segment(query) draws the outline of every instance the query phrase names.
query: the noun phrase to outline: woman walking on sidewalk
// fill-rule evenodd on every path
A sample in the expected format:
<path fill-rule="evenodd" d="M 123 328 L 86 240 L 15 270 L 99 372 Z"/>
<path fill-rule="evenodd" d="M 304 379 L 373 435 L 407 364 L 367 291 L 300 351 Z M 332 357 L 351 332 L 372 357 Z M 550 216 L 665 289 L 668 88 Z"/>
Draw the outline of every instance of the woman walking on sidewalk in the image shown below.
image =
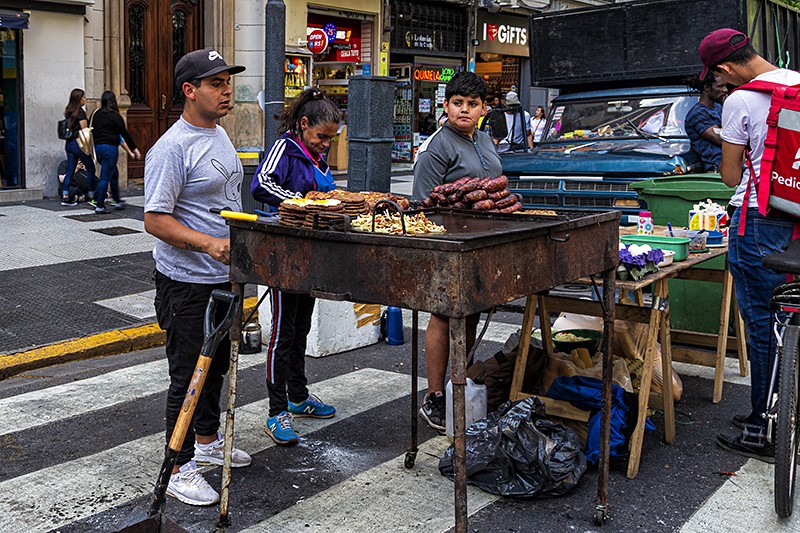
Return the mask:
<path fill-rule="evenodd" d="M 62 200 L 60 205 L 69 206 L 77 205 L 76 198 L 69 194 L 71 180 L 79 160 L 84 163 L 89 181 L 89 194 L 93 193 L 96 182 L 96 169 L 93 159 L 81 150 L 77 143 L 78 131 L 88 126 L 88 119 L 83 107 L 86 103 L 85 92 L 81 89 L 75 87 L 71 92 L 68 104 L 65 109 L 64 116 L 69 119 L 68 126 L 73 133 L 72 138 L 65 141 L 65 149 L 67 157 L 67 163 L 66 174 L 60 191 Z"/>
<path fill-rule="evenodd" d="M 256 199 L 276 208 L 284 199 L 301 198 L 311 190 L 328 191 L 335 188 L 332 174 L 322 155 L 329 146 L 332 138 L 337 134 L 340 118 L 339 110 L 318 88 L 312 88 L 304 92 L 278 116 L 283 134 L 273 145 L 253 177 L 251 191 Z M 304 363 L 305 353 L 315 299 L 306 294 L 294 294 L 273 289 L 271 293 L 272 313 L 271 332 L 267 350 L 266 377 L 269 400 L 269 413 L 265 430 L 276 443 L 282 445 L 297 444 L 298 438 L 292 424 L 294 415 L 318 418 L 334 417 L 335 409 L 308 392 Z"/>
<path fill-rule="evenodd" d="M 101 167 L 100 177 L 95 197 L 95 212 L 99 214 L 108 212 L 105 206 L 105 197 L 110 184 L 112 199 L 111 205 L 117 209 L 122 209 L 126 203 L 120 198 L 117 164 L 119 155 L 120 137 L 125 141 L 137 160 L 142 157 L 126 127 L 123 118 L 119 113 L 115 94 L 111 91 L 105 91 L 101 97 L 101 106 L 93 118 L 93 132 L 97 159 Z"/>

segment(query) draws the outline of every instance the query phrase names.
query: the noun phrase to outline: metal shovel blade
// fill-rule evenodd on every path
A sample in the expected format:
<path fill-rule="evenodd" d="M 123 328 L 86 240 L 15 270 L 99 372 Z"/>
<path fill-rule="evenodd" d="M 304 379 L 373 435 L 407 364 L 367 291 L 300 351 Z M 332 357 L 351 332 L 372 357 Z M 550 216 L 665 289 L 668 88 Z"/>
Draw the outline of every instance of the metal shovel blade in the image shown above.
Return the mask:
<path fill-rule="evenodd" d="M 148 516 L 148 512 L 137 506 L 117 531 L 117 533 L 189 533 L 187 530 L 177 524 L 168 517 L 159 512 L 153 516 Z"/>

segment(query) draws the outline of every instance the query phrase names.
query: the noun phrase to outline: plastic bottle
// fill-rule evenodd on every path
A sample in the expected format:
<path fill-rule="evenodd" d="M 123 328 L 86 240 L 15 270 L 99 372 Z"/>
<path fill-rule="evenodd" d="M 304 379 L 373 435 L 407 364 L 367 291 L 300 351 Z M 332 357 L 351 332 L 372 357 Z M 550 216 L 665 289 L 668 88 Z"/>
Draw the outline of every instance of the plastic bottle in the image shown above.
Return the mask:
<path fill-rule="evenodd" d="M 650 211 L 640 211 L 639 216 L 637 228 L 637 234 L 648 235 L 652 235 L 654 232 L 653 224 L 652 215 Z"/>
<path fill-rule="evenodd" d="M 485 384 L 477 384 L 467 377 L 465 389 L 465 403 L 466 423 L 465 427 L 469 427 L 474 422 L 486 418 L 487 412 L 487 390 Z M 453 387 L 452 382 L 448 380 L 446 387 L 446 434 L 449 438 L 453 438 L 454 434 L 453 415 Z"/>

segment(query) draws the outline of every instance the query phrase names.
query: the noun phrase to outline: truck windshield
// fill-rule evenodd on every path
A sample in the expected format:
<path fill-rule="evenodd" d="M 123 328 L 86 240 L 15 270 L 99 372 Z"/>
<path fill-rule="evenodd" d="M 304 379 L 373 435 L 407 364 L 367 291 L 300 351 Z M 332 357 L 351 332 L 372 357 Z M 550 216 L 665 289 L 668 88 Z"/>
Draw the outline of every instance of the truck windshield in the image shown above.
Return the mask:
<path fill-rule="evenodd" d="M 554 106 L 551 113 L 546 141 L 588 140 L 622 138 L 687 137 L 684 125 L 685 115 L 697 101 L 697 96 L 684 96 L 645 98 L 623 98 L 612 100 L 567 103 Z"/>

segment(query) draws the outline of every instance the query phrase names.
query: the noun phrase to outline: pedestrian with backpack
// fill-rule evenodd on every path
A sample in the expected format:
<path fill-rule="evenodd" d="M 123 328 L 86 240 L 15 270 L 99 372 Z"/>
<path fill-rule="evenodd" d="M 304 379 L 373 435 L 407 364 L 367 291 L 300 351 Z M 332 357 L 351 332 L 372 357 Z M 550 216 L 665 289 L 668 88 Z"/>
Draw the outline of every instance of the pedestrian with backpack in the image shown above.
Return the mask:
<path fill-rule="evenodd" d="M 91 197 L 94 193 L 96 181 L 96 169 L 93 159 L 82 151 L 77 143 L 78 132 L 82 129 L 88 127 L 88 118 L 83 107 L 86 103 L 85 93 L 82 89 L 74 88 L 71 92 L 69 100 L 64 112 L 64 116 L 67 121 L 67 131 L 71 133 L 65 140 L 65 149 L 67 157 L 67 165 L 66 174 L 60 191 L 61 199 L 61 205 L 68 206 L 77 206 L 76 198 L 69 194 L 71 180 L 79 160 L 84 164 L 89 180 L 89 192 Z"/>
<path fill-rule="evenodd" d="M 726 98 L 722 113 L 722 156 L 720 171 L 723 183 L 737 189 L 729 203 L 735 207 L 730 226 L 728 260 L 735 287 L 737 303 L 745 321 L 750 353 L 751 397 L 751 412 L 734 416 L 733 424 L 743 429 L 737 436 L 717 435 L 717 445 L 736 454 L 774 463 L 774 446 L 767 442 L 765 414 L 771 365 L 774 360 L 769 302 L 775 287 L 786 281 L 784 276 L 762 266 L 763 256 L 785 251 L 791 241 L 795 218 L 760 214 L 757 184 L 768 131 L 767 120 L 772 95 L 743 87 L 734 91 Z M 710 71 L 727 83 L 737 87 L 753 82 L 770 82 L 783 85 L 800 85 L 800 73 L 774 66 L 756 53 L 746 35 L 734 29 L 724 28 L 711 33 L 700 43 L 699 54 L 704 66 L 699 78 L 704 79 Z"/>

